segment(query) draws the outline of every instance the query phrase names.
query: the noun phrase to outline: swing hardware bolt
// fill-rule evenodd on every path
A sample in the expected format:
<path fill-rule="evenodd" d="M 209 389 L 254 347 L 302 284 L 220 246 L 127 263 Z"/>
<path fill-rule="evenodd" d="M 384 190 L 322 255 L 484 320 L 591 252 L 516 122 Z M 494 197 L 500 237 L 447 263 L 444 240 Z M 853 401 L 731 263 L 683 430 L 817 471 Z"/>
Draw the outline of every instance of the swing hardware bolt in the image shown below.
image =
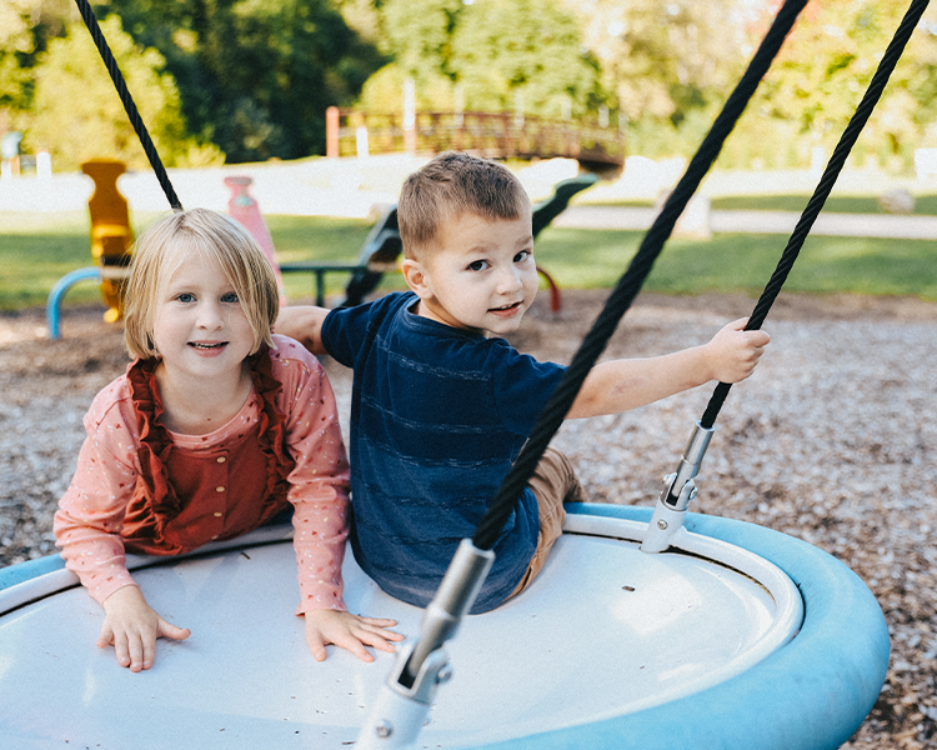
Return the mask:
<path fill-rule="evenodd" d="M 667 529 L 668 525 L 667 521 L 663 520 L 664 519 L 659 519 L 657 522 L 657 527 L 662 531 Z"/>
<path fill-rule="evenodd" d="M 393 733 L 393 725 L 386 719 L 381 719 L 375 726 L 375 731 L 378 737 L 382 739 L 388 739 Z"/>
<path fill-rule="evenodd" d="M 436 684 L 442 684 L 448 682 L 453 677 L 453 671 L 451 663 L 446 663 L 439 671 L 436 676 Z"/>
<path fill-rule="evenodd" d="M 665 504 L 676 510 L 685 510 L 689 502 L 696 497 L 696 489 L 692 479 L 698 475 L 702 461 L 714 431 L 714 427 L 706 428 L 698 421 L 683 453 L 681 461 L 676 473 L 668 478 L 670 485 L 662 499 Z"/>

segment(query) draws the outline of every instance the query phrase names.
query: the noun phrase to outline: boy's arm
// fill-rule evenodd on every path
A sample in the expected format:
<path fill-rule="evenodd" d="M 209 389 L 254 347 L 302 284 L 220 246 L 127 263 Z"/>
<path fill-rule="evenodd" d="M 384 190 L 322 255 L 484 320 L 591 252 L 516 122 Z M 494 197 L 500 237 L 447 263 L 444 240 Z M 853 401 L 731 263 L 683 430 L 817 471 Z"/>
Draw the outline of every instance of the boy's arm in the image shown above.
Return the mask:
<path fill-rule="evenodd" d="M 317 355 L 328 354 L 322 345 L 321 336 L 322 325 L 330 310 L 314 306 L 288 306 L 281 308 L 275 326 L 276 333 L 290 337 L 302 343 L 308 350 Z"/>
<path fill-rule="evenodd" d="M 743 331 L 748 318 L 734 321 L 723 328 L 707 344 L 655 358 L 611 361 L 596 365 L 588 375 L 566 419 L 572 419 L 620 413 L 704 384 L 713 380 L 730 383 L 738 382 L 750 376 L 770 339 L 767 333 L 760 331 Z"/>

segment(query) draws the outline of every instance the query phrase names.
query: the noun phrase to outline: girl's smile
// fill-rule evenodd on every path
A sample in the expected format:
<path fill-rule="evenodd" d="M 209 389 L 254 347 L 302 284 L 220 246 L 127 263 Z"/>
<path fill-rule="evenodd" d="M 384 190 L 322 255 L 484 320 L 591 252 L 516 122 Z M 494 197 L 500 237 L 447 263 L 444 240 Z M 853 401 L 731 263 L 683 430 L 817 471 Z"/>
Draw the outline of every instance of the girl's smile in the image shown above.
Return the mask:
<path fill-rule="evenodd" d="M 250 355 L 254 345 L 254 333 L 233 285 L 227 278 L 219 262 L 208 254 L 195 249 L 189 253 L 160 290 L 154 321 L 153 338 L 165 372 L 175 385 L 192 389 L 207 383 L 221 391 L 241 381 L 246 358 Z"/>

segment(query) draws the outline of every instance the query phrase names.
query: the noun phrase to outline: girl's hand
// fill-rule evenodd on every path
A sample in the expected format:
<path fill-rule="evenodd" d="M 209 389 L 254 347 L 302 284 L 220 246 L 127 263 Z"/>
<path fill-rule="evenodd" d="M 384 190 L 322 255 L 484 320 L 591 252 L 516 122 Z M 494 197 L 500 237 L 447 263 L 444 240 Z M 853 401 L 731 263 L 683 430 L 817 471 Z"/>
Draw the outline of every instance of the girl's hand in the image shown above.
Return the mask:
<path fill-rule="evenodd" d="M 400 641 L 404 639 L 404 635 L 385 629 L 396 625 L 396 620 L 364 617 L 342 611 L 324 609 L 305 612 L 305 630 L 307 643 L 315 659 L 320 662 L 326 659 L 326 645 L 333 644 L 347 650 L 365 662 L 373 662 L 374 658 L 363 646 L 368 645 L 386 652 L 394 652 L 394 646 L 387 641 Z"/>
<path fill-rule="evenodd" d="M 99 648 L 114 645 L 118 663 L 134 672 L 149 669 L 153 664 L 156 639 L 160 636 L 182 641 L 191 635 L 190 629 L 181 629 L 163 620 L 146 602 L 138 586 L 124 586 L 113 593 L 103 603 L 106 615 L 97 644 Z"/>

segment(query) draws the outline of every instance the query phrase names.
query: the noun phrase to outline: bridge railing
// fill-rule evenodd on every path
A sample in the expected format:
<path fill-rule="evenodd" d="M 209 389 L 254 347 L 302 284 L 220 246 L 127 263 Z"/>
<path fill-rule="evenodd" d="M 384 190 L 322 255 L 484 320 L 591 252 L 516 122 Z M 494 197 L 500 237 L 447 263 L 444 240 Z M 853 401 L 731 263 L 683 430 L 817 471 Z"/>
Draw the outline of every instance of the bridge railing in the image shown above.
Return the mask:
<path fill-rule="evenodd" d="M 327 156 L 342 156 L 399 152 L 433 154 L 449 150 L 466 151 L 490 158 L 571 158 L 602 167 L 622 167 L 625 157 L 625 137 L 617 128 L 588 123 L 519 115 L 514 113 L 452 112 L 420 112 L 411 117 L 408 123 L 402 115 L 368 113 L 359 111 L 331 108 L 327 114 Z"/>

